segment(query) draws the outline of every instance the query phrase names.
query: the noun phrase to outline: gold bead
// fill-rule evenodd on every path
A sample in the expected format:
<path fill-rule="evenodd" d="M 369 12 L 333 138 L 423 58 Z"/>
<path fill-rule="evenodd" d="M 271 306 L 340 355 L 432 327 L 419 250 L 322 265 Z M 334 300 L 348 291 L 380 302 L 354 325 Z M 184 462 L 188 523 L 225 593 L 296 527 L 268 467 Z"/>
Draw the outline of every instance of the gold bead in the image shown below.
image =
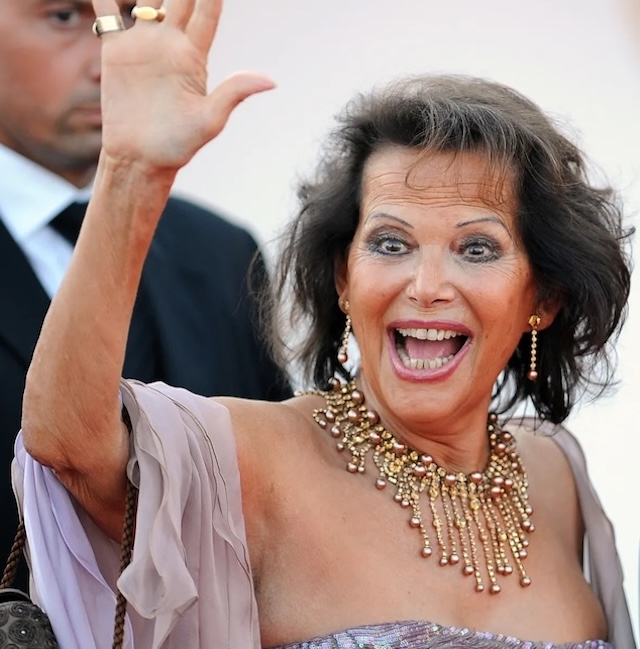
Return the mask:
<path fill-rule="evenodd" d="M 394 441 L 392 446 L 393 450 L 397 455 L 401 455 L 403 453 L 407 450 L 407 446 L 405 444 L 395 441 Z"/>
<path fill-rule="evenodd" d="M 369 423 L 373 425 L 377 424 L 379 421 L 379 415 L 374 411 L 369 410 L 366 414 L 366 418 Z"/>

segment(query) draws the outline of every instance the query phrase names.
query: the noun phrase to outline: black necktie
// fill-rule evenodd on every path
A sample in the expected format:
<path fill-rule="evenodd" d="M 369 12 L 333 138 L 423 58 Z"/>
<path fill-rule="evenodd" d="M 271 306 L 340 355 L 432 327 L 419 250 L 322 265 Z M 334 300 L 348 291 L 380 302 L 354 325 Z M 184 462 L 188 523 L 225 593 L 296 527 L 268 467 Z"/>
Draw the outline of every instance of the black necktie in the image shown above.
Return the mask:
<path fill-rule="evenodd" d="M 87 207 L 87 203 L 74 202 L 57 215 L 49 224 L 68 241 L 73 245 L 76 243 L 80 229 Z"/>
<path fill-rule="evenodd" d="M 127 378 L 135 378 L 147 382 L 163 379 L 162 357 L 157 328 L 152 315 L 149 298 L 145 290 L 143 273 L 143 280 L 138 293 L 132 316 L 132 320 L 128 340 L 123 375 Z M 76 202 L 71 204 L 56 216 L 49 224 L 72 245 L 76 243 L 88 203 L 80 203 Z"/>

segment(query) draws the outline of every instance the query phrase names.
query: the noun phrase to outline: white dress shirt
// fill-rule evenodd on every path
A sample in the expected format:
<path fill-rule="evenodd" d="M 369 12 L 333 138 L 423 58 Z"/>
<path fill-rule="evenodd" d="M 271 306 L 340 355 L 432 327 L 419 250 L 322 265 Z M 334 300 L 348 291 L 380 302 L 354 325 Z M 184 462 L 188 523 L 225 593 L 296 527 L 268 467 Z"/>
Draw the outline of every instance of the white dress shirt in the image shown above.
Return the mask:
<path fill-rule="evenodd" d="M 88 201 L 91 187 L 79 189 L 64 179 L 0 144 L 0 218 L 29 261 L 38 279 L 49 297 L 53 297 L 59 287 L 70 261 L 73 249 L 69 242 L 49 225 L 50 221 L 73 201 Z"/>

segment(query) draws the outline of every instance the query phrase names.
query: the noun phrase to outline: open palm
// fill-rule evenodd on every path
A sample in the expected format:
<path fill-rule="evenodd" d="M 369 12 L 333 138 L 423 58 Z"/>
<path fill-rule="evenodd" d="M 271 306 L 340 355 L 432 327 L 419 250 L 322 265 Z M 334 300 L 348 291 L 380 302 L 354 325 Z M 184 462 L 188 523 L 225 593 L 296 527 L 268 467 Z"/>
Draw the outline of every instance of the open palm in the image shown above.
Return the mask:
<path fill-rule="evenodd" d="M 187 163 L 198 150 L 221 131 L 233 109 L 248 96 L 273 87 L 272 82 L 265 77 L 250 73 L 237 73 L 207 93 L 207 58 L 217 27 L 223 0 L 171 0 L 164 22 L 137 20 L 133 27 L 124 31 L 103 34 L 102 75 L 103 151 L 112 158 L 134 164 L 139 162 L 160 168 L 178 169 Z M 116 0 L 92 0 L 96 16 L 119 14 Z M 158 0 L 139 0 L 138 4 L 159 7 Z"/>

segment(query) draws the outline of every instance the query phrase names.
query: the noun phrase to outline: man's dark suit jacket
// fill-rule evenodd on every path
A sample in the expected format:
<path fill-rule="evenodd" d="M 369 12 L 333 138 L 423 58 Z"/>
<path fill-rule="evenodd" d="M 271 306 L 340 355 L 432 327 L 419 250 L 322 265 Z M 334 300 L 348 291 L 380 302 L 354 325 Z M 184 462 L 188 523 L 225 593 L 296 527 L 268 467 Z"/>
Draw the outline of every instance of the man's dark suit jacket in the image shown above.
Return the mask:
<path fill-rule="evenodd" d="M 135 349 L 127 348 L 124 377 L 158 380 L 207 396 L 228 395 L 279 401 L 291 395 L 283 375 L 269 358 L 260 339 L 255 301 L 248 282 L 248 269 L 256 250 L 256 243 L 247 231 L 189 202 L 171 198 L 161 219 L 144 267 L 142 284 L 154 325 L 160 352 L 158 376 L 128 376 L 127 368 L 136 366 Z M 10 481 L 10 470 L 14 439 L 20 427 L 22 397 L 26 373 L 49 300 L 25 257 L 0 220 L 0 562 L 3 566 L 18 523 Z M 254 283 L 264 281 L 264 266 L 260 258 L 254 269 Z M 23 572 L 20 587 L 25 587 Z"/>

